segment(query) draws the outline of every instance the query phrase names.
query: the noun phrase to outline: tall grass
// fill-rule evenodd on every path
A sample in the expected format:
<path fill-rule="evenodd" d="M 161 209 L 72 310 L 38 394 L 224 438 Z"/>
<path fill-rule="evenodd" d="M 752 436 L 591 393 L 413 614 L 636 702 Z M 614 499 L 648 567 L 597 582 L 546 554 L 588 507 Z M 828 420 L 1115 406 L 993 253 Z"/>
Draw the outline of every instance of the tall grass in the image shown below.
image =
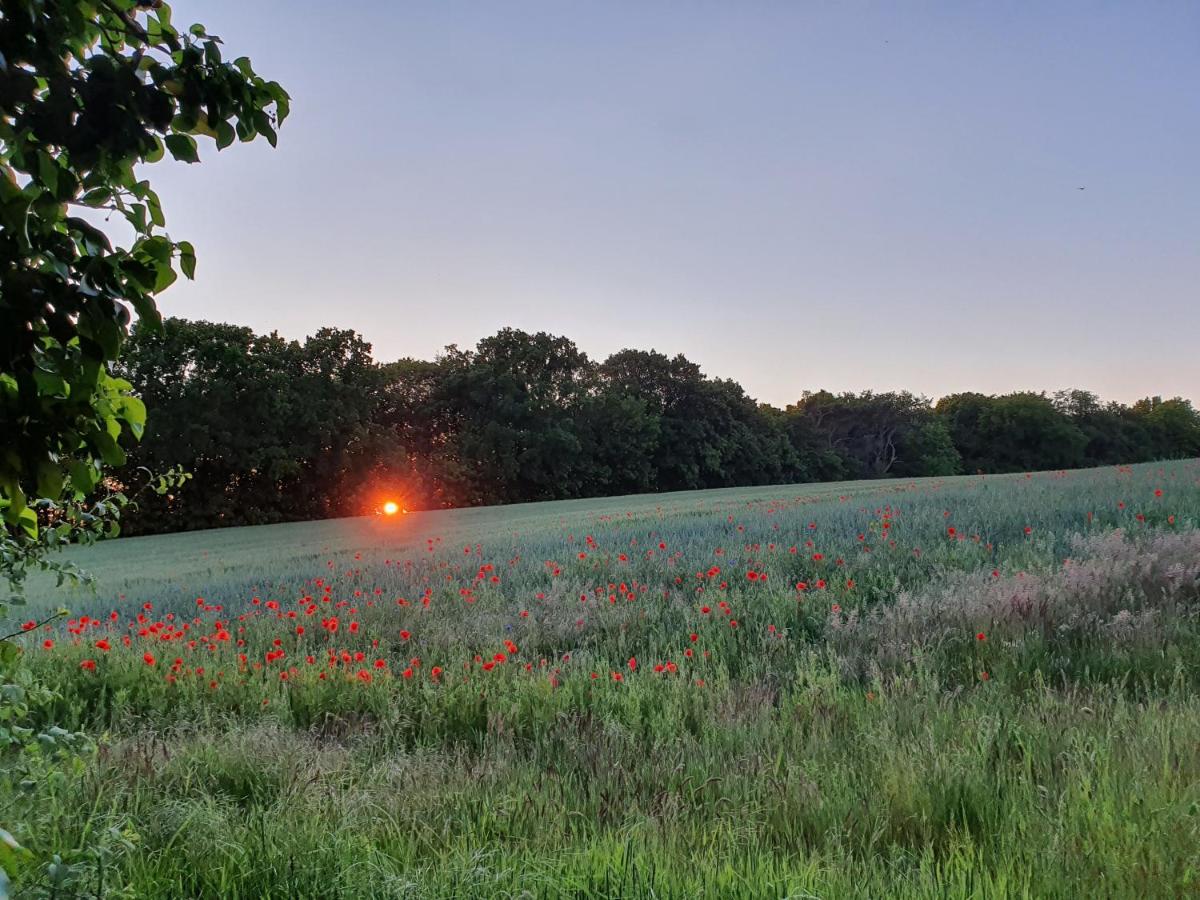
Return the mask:
<path fill-rule="evenodd" d="M 29 635 L 30 671 L 55 694 L 32 705 L 30 728 L 58 724 L 97 735 L 98 752 L 33 783 L 0 782 L 7 823 L 36 851 L 62 853 L 71 875 L 55 889 L 48 875 L 25 880 L 27 893 L 154 897 L 967 897 L 1190 896 L 1200 880 L 1200 464 L 1189 462 L 1077 473 L 747 490 L 426 514 L 395 523 L 356 520 L 112 542 L 84 556 L 100 574 L 99 593 L 72 597 L 77 615 L 65 629 Z"/>

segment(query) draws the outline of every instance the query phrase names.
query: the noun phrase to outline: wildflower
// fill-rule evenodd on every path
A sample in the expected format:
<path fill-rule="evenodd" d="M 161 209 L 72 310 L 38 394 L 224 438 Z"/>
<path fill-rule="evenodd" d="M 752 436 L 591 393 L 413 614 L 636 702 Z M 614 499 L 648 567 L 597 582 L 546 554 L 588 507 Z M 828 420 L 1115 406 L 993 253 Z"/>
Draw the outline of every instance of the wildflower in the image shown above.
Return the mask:
<path fill-rule="evenodd" d="M 37 623 L 31 620 L 21 624 L 22 631 L 28 632 L 33 630 L 37 628 Z"/>
<path fill-rule="evenodd" d="M 407 641 L 411 638 L 411 633 L 407 630 L 401 630 L 399 633 L 400 639 L 403 641 Z"/>
<path fill-rule="evenodd" d="M 42 642 L 43 649 L 48 650 L 52 649 L 55 645 L 54 641 L 50 639 L 47 639 Z"/>
<path fill-rule="evenodd" d="M 976 634 L 976 640 L 980 642 L 986 641 L 986 634 L 981 631 Z"/>
<path fill-rule="evenodd" d="M 96 667 L 96 662 L 92 659 L 85 659 L 80 664 L 80 668 L 86 671 L 95 671 Z"/>
<path fill-rule="evenodd" d="M 143 653 L 143 660 L 146 665 L 151 666 L 156 666 L 156 660 L 153 654 L 149 652 Z"/>

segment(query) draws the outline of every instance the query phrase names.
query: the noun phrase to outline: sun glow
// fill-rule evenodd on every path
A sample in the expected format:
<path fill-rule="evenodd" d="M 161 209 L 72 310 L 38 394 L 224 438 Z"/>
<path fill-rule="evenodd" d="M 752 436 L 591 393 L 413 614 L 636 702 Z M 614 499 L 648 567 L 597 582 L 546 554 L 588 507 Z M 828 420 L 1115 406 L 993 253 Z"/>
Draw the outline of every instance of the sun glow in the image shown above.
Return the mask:
<path fill-rule="evenodd" d="M 385 515 L 392 516 L 396 515 L 400 510 L 399 505 L 394 501 L 386 501 L 382 506 L 382 510 Z"/>

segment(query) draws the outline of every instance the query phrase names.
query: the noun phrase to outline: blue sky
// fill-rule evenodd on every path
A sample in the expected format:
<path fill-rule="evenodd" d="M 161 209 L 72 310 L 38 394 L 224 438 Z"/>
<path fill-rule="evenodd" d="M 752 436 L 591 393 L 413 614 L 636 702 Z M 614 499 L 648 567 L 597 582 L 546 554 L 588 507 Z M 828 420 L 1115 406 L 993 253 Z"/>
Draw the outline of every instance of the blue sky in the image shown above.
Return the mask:
<path fill-rule="evenodd" d="M 173 287 L 162 299 L 166 314 L 235 322 L 299 338 L 325 324 L 358 329 L 382 359 L 432 356 L 445 344 L 469 345 L 504 325 L 566 334 L 596 359 L 627 346 L 685 354 L 713 375 L 734 378 L 759 400 L 784 405 L 808 389 L 909 389 L 935 397 L 949 392 L 1084 387 L 1126 402 L 1151 393 L 1200 397 L 1200 3 L 424 3 L 174 0 L 176 24 L 198 19 L 290 91 L 295 109 L 274 152 L 263 145 L 201 148 L 202 166 L 162 165 L 156 177 L 173 237 L 193 240 L 199 255 L 198 281 Z"/>

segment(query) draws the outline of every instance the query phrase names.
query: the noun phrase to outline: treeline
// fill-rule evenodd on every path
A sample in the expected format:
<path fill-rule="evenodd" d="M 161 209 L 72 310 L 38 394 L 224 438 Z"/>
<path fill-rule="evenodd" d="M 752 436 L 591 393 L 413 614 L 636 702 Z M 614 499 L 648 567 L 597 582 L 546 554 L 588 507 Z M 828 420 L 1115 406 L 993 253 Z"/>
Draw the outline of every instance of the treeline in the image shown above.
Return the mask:
<path fill-rule="evenodd" d="M 806 392 L 785 410 L 755 403 L 735 381 L 710 378 L 685 357 L 628 349 L 595 363 L 566 338 L 506 329 L 466 350 L 450 346 L 437 359 L 377 363 L 359 334 L 326 328 L 301 343 L 231 325 L 169 318 L 161 331 L 136 330 L 119 367 L 149 408 L 149 424 L 122 477 L 134 483 L 142 466 L 157 473 L 180 464 L 194 476 L 185 489 L 171 496 L 143 498 L 126 519 L 126 533 L 145 533 L 362 514 L 388 496 L 400 496 L 411 509 L 763 484 L 1066 468 L 1200 455 L 1200 416 L 1188 400 L 1149 398 L 1129 406 L 1103 402 L 1089 392 L 949 395 L 936 404 L 907 392 L 859 393 Z"/>

